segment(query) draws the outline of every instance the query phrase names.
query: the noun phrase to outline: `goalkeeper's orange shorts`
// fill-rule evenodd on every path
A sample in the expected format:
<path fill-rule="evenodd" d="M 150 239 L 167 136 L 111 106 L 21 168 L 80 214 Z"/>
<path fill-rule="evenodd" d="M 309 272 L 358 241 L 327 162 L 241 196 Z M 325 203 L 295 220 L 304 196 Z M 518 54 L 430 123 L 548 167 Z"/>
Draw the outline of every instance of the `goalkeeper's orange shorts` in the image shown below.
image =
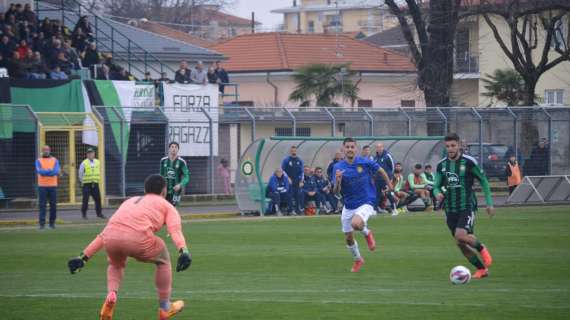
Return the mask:
<path fill-rule="evenodd" d="M 126 264 L 127 257 L 131 257 L 142 262 L 157 262 L 157 261 L 170 263 L 167 249 L 163 240 L 153 234 L 145 234 L 140 232 L 120 230 L 107 227 L 101 235 L 108 258 L 109 263 L 124 268 Z"/>

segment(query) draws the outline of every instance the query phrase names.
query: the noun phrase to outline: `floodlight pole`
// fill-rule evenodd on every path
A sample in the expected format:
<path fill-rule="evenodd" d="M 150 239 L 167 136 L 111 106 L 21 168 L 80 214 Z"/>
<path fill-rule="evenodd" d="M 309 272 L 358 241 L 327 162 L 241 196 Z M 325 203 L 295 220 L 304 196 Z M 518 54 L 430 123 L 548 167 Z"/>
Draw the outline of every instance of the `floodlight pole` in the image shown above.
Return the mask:
<path fill-rule="evenodd" d="M 506 107 L 506 109 L 510 114 L 513 118 L 514 124 L 514 131 L 513 129 L 514 135 L 514 144 L 515 158 L 518 162 L 518 127 L 517 129 L 518 121 L 518 116 L 514 113 L 510 107 Z"/>
<path fill-rule="evenodd" d="M 281 108 L 288 114 L 292 121 L 292 136 L 297 136 L 296 132 L 297 124 L 295 116 L 292 113 L 292 112 L 285 107 Z"/>
<path fill-rule="evenodd" d="M 331 119 L 331 137 L 335 137 L 336 125 L 336 119 L 332 113 L 327 107 L 323 107 L 323 108 L 329 116 Z"/>
<path fill-rule="evenodd" d="M 210 194 L 214 194 L 215 189 L 214 186 L 214 156 L 213 152 L 214 148 L 213 131 L 213 120 L 210 114 L 206 111 L 204 107 L 200 107 L 201 110 L 207 118 L 208 119 L 209 127 L 209 164 L 210 190 Z"/>

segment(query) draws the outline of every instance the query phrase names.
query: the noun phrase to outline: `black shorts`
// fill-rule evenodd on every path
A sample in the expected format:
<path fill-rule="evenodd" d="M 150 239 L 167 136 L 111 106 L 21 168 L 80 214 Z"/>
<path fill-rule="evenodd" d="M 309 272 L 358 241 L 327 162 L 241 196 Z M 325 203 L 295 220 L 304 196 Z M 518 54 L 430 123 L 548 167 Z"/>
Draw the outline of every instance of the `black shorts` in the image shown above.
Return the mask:
<path fill-rule="evenodd" d="M 172 204 L 173 206 L 177 206 L 181 199 L 181 194 L 179 194 L 167 193 L 166 198 L 166 200 Z"/>
<path fill-rule="evenodd" d="M 474 233 L 475 212 L 470 210 L 460 212 L 456 213 L 450 213 L 446 212 L 446 222 L 448 227 L 451 233 L 453 237 L 457 228 L 465 229 L 469 235 Z"/>

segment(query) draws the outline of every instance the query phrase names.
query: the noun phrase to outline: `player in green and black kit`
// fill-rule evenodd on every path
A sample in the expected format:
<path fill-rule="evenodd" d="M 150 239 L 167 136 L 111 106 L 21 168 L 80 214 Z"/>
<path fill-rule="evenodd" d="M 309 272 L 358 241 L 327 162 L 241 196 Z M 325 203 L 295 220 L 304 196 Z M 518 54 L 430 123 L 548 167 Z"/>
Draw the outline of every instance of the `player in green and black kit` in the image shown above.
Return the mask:
<path fill-rule="evenodd" d="M 486 177 L 478 165 L 477 161 L 472 157 L 461 153 L 459 135 L 452 133 L 445 136 L 445 144 L 447 152 L 447 157 L 441 160 L 437 166 L 434 187 L 434 194 L 439 202 L 444 201 L 447 224 L 459 247 L 465 257 L 478 269 L 472 277 L 478 279 L 488 276 L 488 268 L 492 262 L 492 258 L 487 248 L 473 234 L 476 206 L 476 198 L 473 188 L 474 179 L 478 179 L 484 192 L 487 206 L 487 212 L 491 217 L 494 213 L 491 191 Z M 478 258 L 477 251 L 481 256 L 483 262 Z M 442 194 L 442 187 L 446 188 Z"/>
<path fill-rule="evenodd" d="M 166 179 L 167 185 L 167 193 L 166 200 L 175 206 L 180 201 L 182 192 L 189 181 L 189 172 L 186 163 L 182 158 L 178 156 L 179 146 L 178 142 L 171 142 L 169 145 L 169 152 L 168 156 L 161 159 L 160 166 L 160 175 Z"/>

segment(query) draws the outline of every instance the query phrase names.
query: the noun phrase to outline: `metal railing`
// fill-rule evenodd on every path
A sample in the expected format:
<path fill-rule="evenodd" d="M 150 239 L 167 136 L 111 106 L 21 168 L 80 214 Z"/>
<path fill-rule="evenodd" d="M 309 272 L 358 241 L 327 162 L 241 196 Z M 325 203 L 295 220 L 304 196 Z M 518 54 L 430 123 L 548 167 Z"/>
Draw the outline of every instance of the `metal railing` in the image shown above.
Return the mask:
<path fill-rule="evenodd" d="M 35 0 L 35 8 L 38 19 L 42 12 L 59 12 L 61 15 L 61 21 L 64 26 L 67 22 L 73 27 L 82 15 L 87 15 L 94 20 L 92 24 L 95 33 L 94 38 L 98 48 L 109 51 L 112 55 L 114 60 L 126 61 L 129 73 L 132 73 L 133 69 L 142 74 L 147 71 L 151 70 L 157 73 L 167 71 L 176 72 L 170 66 L 164 63 L 151 53 L 125 35 L 109 22 L 109 18 L 101 17 L 87 8 L 77 0 L 58 0 L 54 1 L 44 0 Z M 134 63 L 143 63 L 144 70 L 140 68 Z M 106 44 L 102 39 L 108 39 L 111 44 Z M 155 68 L 153 64 L 160 64 L 160 69 Z M 107 27 L 110 31 L 104 31 L 101 27 Z"/>

